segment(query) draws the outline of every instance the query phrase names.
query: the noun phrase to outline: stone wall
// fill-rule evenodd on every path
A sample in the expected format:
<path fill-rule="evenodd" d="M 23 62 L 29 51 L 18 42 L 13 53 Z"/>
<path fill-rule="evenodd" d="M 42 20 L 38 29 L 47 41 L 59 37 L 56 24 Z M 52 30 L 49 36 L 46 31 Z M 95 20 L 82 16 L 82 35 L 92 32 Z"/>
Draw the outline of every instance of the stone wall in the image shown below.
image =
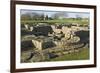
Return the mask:
<path fill-rule="evenodd" d="M 37 50 L 42 50 L 42 42 L 37 40 L 32 40 L 32 42 L 35 46 L 35 47 L 39 49 Z"/>

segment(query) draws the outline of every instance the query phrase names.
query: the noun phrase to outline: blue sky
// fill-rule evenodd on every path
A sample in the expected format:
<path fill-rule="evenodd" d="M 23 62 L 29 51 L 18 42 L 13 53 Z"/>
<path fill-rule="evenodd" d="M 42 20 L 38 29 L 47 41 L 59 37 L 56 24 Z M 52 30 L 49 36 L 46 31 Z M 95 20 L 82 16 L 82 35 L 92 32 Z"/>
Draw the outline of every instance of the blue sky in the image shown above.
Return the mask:
<path fill-rule="evenodd" d="M 32 13 L 44 14 L 49 16 L 50 17 L 54 14 L 58 13 L 63 12 L 68 15 L 67 16 L 68 18 L 76 18 L 76 16 L 78 16 L 84 18 L 89 18 L 90 14 L 86 12 L 74 12 L 62 11 L 50 11 L 38 10 L 28 10 L 22 9 L 21 12 L 21 14 Z M 66 17 L 66 16 L 65 16 L 65 17 Z"/>

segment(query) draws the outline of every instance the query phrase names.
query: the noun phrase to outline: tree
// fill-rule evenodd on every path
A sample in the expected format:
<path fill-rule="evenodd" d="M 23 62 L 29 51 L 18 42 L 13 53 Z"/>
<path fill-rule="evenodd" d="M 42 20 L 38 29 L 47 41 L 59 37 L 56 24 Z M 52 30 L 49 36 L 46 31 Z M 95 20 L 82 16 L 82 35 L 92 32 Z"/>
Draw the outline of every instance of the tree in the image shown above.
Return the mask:
<path fill-rule="evenodd" d="M 41 14 L 40 16 L 41 20 L 44 20 L 44 14 Z"/>
<path fill-rule="evenodd" d="M 45 19 L 48 20 L 48 15 L 46 15 Z"/>
<path fill-rule="evenodd" d="M 30 20 L 31 18 L 29 14 L 22 14 L 21 16 L 21 20 Z"/>
<path fill-rule="evenodd" d="M 58 12 L 54 14 L 53 13 L 52 18 L 57 19 L 62 19 L 68 17 L 68 16 L 67 12 Z"/>
<path fill-rule="evenodd" d="M 81 20 L 82 18 L 82 16 L 78 14 L 76 16 L 77 19 Z"/>

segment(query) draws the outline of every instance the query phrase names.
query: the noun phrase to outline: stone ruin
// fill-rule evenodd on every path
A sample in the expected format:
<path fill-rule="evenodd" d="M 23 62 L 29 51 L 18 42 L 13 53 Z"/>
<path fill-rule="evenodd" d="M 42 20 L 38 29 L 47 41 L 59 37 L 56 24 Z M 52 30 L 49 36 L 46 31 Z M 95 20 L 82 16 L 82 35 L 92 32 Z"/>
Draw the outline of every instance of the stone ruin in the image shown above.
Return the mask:
<path fill-rule="evenodd" d="M 40 56 L 42 55 L 42 58 L 43 56 L 46 57 L 45 55 L 48 55 L 49 53 L 56 52 L 53 54 L 58 55 L 60 55 L 58 56 L 62 55 L 62 54 L 58 52 L 62 50 L 63 51 L 63 55 L 64 54 L 75 52 L 77 52 L 80 50 L 77 48 L 84 47 L 84 42 L 79 43 L 81 42 L 79 41 L 83 41 L 82 40 L 79 35 L 76 35 L 76 32 L 85 31 L 88 33 L 89 29 L 87 28 L 82 27 L 78 26 L 71 26 L 70 28 L 66 26 L 62 26 L 58 28 L 56 27 L 58 26 L 52 25 L 48 26 L 40 26 L 32 27 L 34 26 L 28 27 L 30 26 L 25 26 L 26 29 L 30 30 L 30 32 L 34 32 L 33 35 L 35 35 L 35 40 L 34 38 L 32 39 L 31 40 L 32 44 L 36 47 L 34 48 L 38 48 L 36 49 L 40 51 L 38 51 L 34 54 Z M 41 39 L 39 34 L 37 37 L 36 33 L 40 33 L 41 32 L 42 37 Z M 43 58 L 41 59 L 38 61 L 42 60 L 46 60 Z M 89 36 L 86 37 L 89 39 Z M 50 36 L 52 39 L 49 39 Z M 63 37 L 60 35 L 64 35 Z M 49 27 L 48 28 L 48 29 L 45 28 Z M 45 36 L 44 34 L 45 32 Z M 47 40 L 48 38 L 48 42 Z M 56 53 L 57 52 L 59 53 Z"/>

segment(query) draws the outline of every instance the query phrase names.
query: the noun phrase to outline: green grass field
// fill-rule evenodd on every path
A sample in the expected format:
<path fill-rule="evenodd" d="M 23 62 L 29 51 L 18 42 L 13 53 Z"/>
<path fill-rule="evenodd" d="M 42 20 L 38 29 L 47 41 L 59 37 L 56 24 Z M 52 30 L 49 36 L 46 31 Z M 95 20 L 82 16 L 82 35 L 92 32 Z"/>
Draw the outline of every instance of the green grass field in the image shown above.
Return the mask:
<path fill-rule="evenodd" d="M 59 57 L 48 60 L 50 61 L 62 61 L 75 60 L 84 60 L 89 59 L 89 49 L 88 48 L 84 48 L 84 49 L 77 53 L 74 53 L 63 55 Z"/>
<path fill-rule="evenodd" d="M 31 23 L 29 24 L 34 23 L 75 23 L 82 24 L 86 24 L 90 23 L 86 20 L 88 19 L 56 19 L 54 20 L 22 20 L 21 22 L 22 24 Z"/>

